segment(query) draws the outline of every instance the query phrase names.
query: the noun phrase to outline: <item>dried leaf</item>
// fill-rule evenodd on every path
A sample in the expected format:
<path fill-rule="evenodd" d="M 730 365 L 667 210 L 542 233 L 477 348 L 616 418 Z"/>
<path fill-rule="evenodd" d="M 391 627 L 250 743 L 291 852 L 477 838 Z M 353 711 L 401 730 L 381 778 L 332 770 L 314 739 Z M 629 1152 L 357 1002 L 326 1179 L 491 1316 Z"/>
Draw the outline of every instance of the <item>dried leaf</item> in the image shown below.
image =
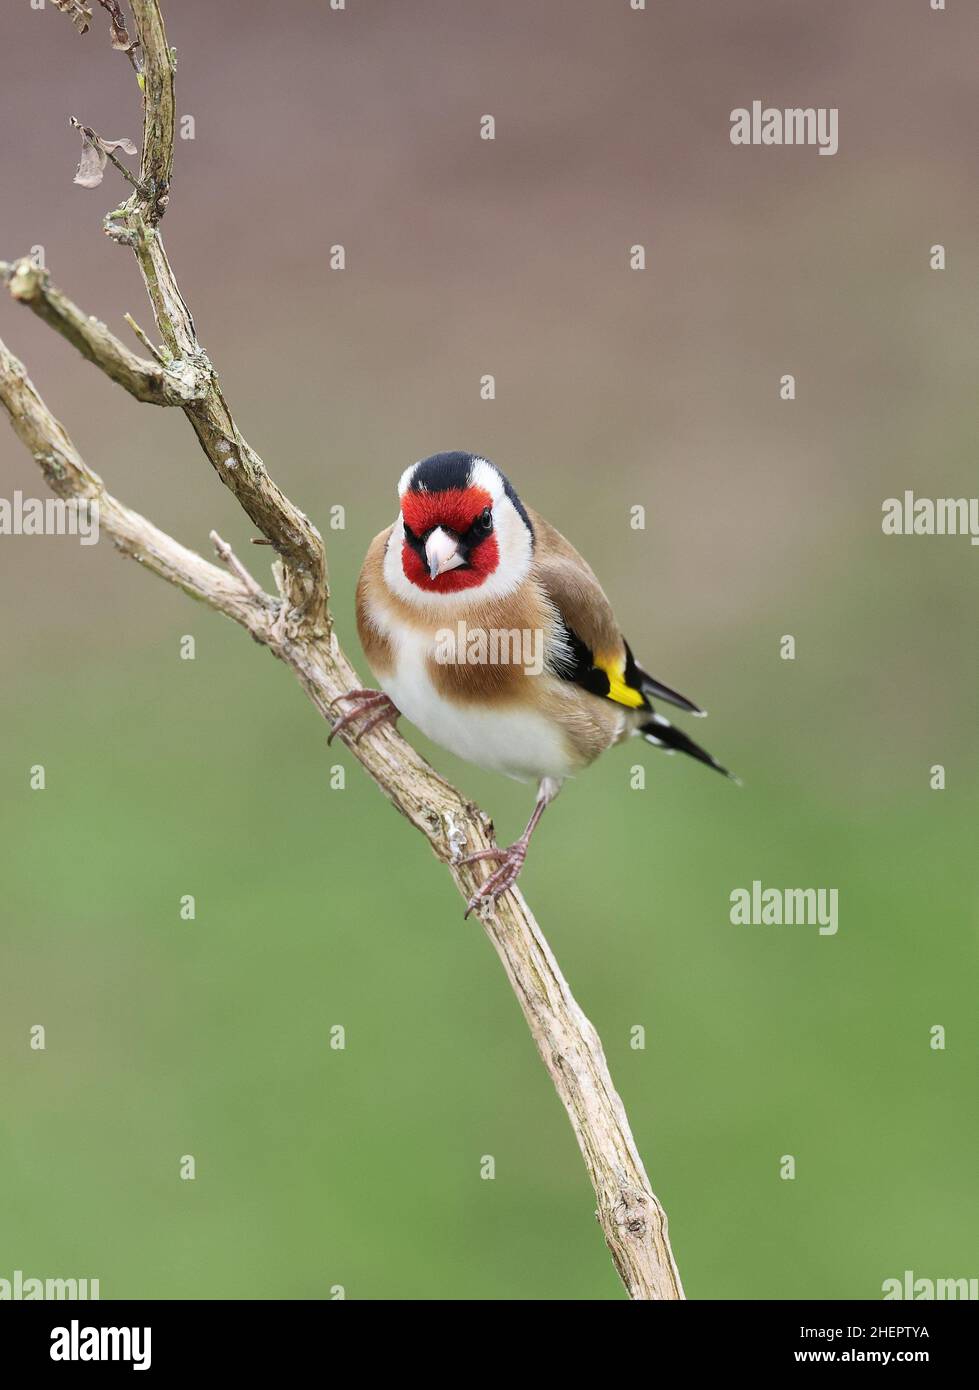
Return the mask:
<path fill-rule="evenodd" d="M 100 139 L 100 143 L 105 150 L 113 152 L 117 149 L 121 149 L 127 154 L 131 156 L 137 154 L 137 148 L 133 141 L 127 138 L 123 138 L 115 141 Z"/>
<path fill-rule="evenodd" d="M 107 161 L 107 154 L 120 149 L 131 156 L 137 153 L 135 143 L 126 138 L 118 140 L 104 140 L 85 128 L 80 126 L 82 137 L 82 149 L 78 168 L 73 182 L 88 189 L 98 187 L 102 181 Z"/>
<path fill-rule="evenodd" d="M 80 34 L 85 34 L 91 25 L 92 17 L 92 9 L 81 0 L 52 0 L 59 11 L 69 16 Z"/>
<path fill-rule="evenodd" d="M 114 49 L 128 52 L 133 45 L 127 29 L 124 16 L 117 0 L 98 0 L 103 8 L 109 13 L 111 42 Z"/>
<path fill-rule="evenodd" d="M 98 144 L 90 139 L 87 134 L 83 132 L 82 137 L 82 149 L 78 167 L 73 183 L 89 188 L 95 188 L 101 183 L 107 158 L 104 152 Z"/>

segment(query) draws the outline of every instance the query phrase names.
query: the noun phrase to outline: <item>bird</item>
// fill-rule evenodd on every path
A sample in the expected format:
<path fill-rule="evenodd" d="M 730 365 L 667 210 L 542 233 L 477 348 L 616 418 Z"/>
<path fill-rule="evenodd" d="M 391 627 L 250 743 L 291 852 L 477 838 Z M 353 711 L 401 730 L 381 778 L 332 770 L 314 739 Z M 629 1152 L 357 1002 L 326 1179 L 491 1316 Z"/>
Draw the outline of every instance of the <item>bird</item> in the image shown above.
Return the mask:
<path fill-rule="evenodd" d="M 518 881 L 536 825 L 565 782 L 612 746 L 636 736 L 669 753 L 681 752 L 737 782 L 730 772 L 653 706 L 656 699 L 699 718 L 706 712 L 694 702 L 649 674 L 635 659 L 593 569 L 560 532 L 521 500 L 507 477 L 486 456 L 454 450 L 424 458 L 404 469 L 398 484 L 399 512 L 394 522 L 374 538 L 367 551 L 356 589 L 356 622 L 363 651 L 380 690 L 354 689 L 337 698 L 339 710 L 330 738 L 343 731 L 356 741 L 383 722 L 405 717 L 435 743 L 476 766 L 537 786 L 536 805 L 523 833 L 513 844 L 459 856 L 458 863 L 496 862 L 467 903 L 466 917 L 481 903 L 489 907 Z"/>

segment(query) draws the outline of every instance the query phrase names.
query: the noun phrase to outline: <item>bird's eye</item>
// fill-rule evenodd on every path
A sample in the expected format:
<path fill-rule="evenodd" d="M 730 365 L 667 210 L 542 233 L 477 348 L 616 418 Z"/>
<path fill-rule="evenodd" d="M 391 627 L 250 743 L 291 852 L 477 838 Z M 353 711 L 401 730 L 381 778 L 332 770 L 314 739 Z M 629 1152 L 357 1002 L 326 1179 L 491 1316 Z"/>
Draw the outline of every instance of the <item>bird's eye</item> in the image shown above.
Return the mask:
<path fill-rule="evenodd" d="M 491 507 L 486 507 L 475 520 L 474 525 L 474 529 L 480 534 L 484 536 L 488 535 L 493 529 L 493 519 Z"/>

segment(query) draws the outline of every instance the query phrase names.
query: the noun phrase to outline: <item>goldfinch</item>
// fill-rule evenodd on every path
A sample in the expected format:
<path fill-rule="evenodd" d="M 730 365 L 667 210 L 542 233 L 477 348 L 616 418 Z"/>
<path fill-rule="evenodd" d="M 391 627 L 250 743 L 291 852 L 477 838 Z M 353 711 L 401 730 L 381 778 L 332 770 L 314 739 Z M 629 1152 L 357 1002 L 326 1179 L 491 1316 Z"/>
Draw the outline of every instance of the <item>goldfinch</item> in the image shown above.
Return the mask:
<path fill-rule="evenodd" d="M 481 898 L 493 901 L 517 881 L 534 828 L 565 780 L 627 737 L 638 736 L 670 752 L 681 751 L 730 777 L 712 756 L 652 708 L 654 696 L 694 715 L 704 714 L 693 702 L 655 679 L 638 665 L 615 620 L 611 605 L 589 565 L 557 530 L 522 502 L 508 479 L 487 459 L 467 452 L 440 453 L 411 465 L 400 477 L 398 518 L 370 544 L 357 587 L 357 626 L 364 652 L 381 691 L 352 690 L 330 736 L 357 723 L 356 739 L 381 722 L 403 715 L 436 743 L 477 766 L 538 785 L 537 801 L 525 831 L 514 844 L 465 856 L 463 861 L 492 860 L 498 863 L 466 907 L 467 917 Z"/>

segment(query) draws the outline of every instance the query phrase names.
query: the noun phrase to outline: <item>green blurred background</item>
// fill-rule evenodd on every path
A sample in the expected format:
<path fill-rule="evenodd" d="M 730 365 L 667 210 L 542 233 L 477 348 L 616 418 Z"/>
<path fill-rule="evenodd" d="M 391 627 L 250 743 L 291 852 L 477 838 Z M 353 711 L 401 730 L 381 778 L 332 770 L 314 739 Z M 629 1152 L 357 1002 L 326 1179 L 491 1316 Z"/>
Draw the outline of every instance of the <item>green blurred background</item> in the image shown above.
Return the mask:
<path fill-rule="evenodd" d="M 740 791 L 693 764 L 637 745 L 613 751 L 568 788 L 541 828 L 522 883 L 580 1002 L 600 1031 L 692 1298 L 879 1297 L 884 1278 L 976 1276 L 976 552 L 964 538 L 883 538 L 880 502 L 891 495 L 970 496 L 976 489 L 975 8 L 933 13 L 924 0 L 656 4 L 480 1 L 221 4 L 164 6 L 178 58 L 178 114 L 195 116 L 196 139 L 179 142 L 166 245 L 241 426 L 290 495 L 326 530 L 339 631 L 358 661 L 351 596 L 366 543 L 394 516 L 396 478 L 409 461 L 442 448 L 484 451 L 593 560 L 640 660 L 712 710 L 695 732 L 746 781 Z M 620 1299 L 573 1137 L 493 952 L 432 857 L 327 733 L 286 672 L 230 625 L 119 559 L 108 544 L 3 536 L 0 1028 L 0 1276 L 100 1277 L 103 1297 L 282 1298 L 561 1299 Z M 124 335 L 123 312 L 149 322 L 134 264 L 99 231 L 120 190 L 75 188 L 70 113 L 111 137 L 138 135 L 137 93 L 101 22 L 82 40 L 63 16 L 21 3 L 4 16 L 1 258 L 43 245 L 55 282 Z M 22 309 L 1 303 L 0 331 L 112 491 L 200 550 L 212 525 L 243 550 L 252 531 L 210 472 L 181 416 L 134 404 Z M 753 101 L 840 107 L 840 153 L 731 147 L 728 113 Z M 840 931 L 730 925 L 729 893 L 758 877 L 767 886 L 838 887 Z M 405 731 L 512 836 L 529 813 L 530 791 L 457 763 Z M 35 467 L 0 421 L 0 495 L 44 495 Z M 328 250 L 344 243 L 349 269 L 330 273 Z M 496 115 L 496 142 L 477 139 L 481 114 Z M 948 270 L 929 270 L 929 247 L 948 247 Z M 647 246 L 646 272 L 627 268 L 635 242 Z M 481 374 L 496 374 L 497 400 L 479 399 Z M 46 1026 L 47 1051 L 29 1050 L 29 1027 Z M 647 764 L 646 791 L 629 789 L 633 763 Z M 785 372 L 797 376 L 797 400 L 778 399 Z M 797 660 L 778 658 L 782 634 L 796 636 Z M 947 767 L 947 790 L 929 790 L 934 763 Z M 182 1154 L 195 1155 L 196 1181 L 179 1180 Z M 31 792 L 27 770 L 40 762 L 48 786 Z M 781 1155 L 795 1155 L 797 1179 L 779 1179 Z M 180 920 L 183 894 L 196 896 L 196 921 Z"/>

